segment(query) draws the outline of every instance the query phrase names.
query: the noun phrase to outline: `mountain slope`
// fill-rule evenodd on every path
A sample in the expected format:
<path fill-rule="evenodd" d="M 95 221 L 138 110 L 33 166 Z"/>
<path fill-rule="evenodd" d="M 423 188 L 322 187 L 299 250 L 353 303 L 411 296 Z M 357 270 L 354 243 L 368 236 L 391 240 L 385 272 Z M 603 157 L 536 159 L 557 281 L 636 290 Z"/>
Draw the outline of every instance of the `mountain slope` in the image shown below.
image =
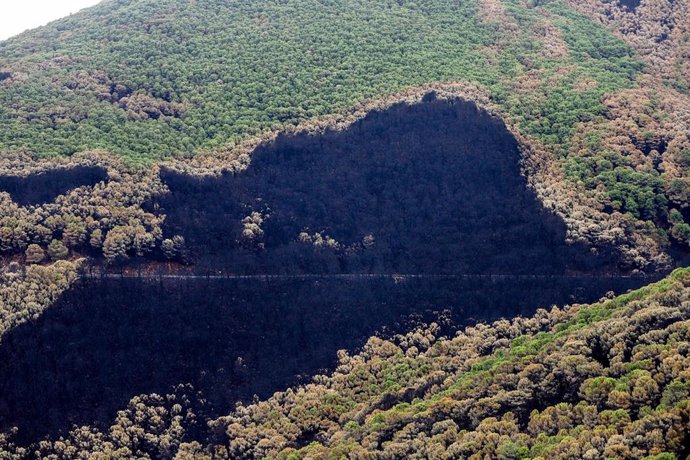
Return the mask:
<path fill-rule="evenodd" d="M 77 219 L 97 237 L 85 236 L 99 248 L 116 226 L 88 208 L 95 202 L 106 202 L 109 209 L 128 207 L 128 239 L 143 225 L 156 247 L 162 245 L 161 231 L 130 204 L 144 202 L 162 191 L 155 167 L 162 165 L 198 175 L 245 169 L 255 146 L 272 140 L 279 131 L 340 129 L 367 113 L 401 101 L 413 102 L 432 90 L 467 99 L 503 118 L 521 145 L 525 175 L 545 206 L 566 221 L 569 239 L 600 247 L 612 245 L 619 249 L 625 269 L 671 266 L 671 244 L 687 249 L 690 239 L 690 174 L 687 100 L 680 84 L 670 85 L 655 75 L 654 63 L 634 39 L 629 45 L 597 23 L 599 18 L 589 19 L 562 1 L 482 0 L 436 0 L 429 2 L 350 0 L 309 0 L 229 2 L 218 0 L 112 0 L 0 43 L 0 175 L 26 177 L 31 171 L 98 164 L 110 169 L 109 181 L 70 196 L 71 207 L 57 206 L 58 221 Z M 29 243 L 43 245 L 59 239 L 70 250 L 82 255 L 87 247 L 61 235 L 62 225 L 45 222 L 56 210 L 16 208 L 9 197 L 4 203 L 0 246 L 7 255 L 25 252 Z M 51 235 L 27 236 L 20 222 L 32 222 L 53 230 Z M 124 244 L 118 255 L 141 253 L 141 248 Z M 673 44 L 680 50 L 684 35 L 675 32 Z"/>
<path fill-rule="evenodd" d="M 226 430 L 228 455 L 233 458 L 331 458 L 372 456 L 376 458 L 642 458 L 664 453 L 688 453 L 690 412 L 690 271 L 684 270 L 657 284 L 600 304 L 538 313 L 534 318 L 505 321 L 469 329 L 450 340 L 437 340 L 427 331 L 418 331 L 392 342 L 372 338 L 359 356 L 342 355 L 337 372 L 304 389 L 277 394 L 268 401 L 237 409 L 237 413 L 217 422 Z"/>
<path fill-rule="evenodd" d="M 597 116 L 602 109 L 597 99 L 605 92 L 631 86 L 642 65 L 629 48 L 597 26 L 555 2 L 539 12 L 511 0 L 498 16 L 478 2 L 442 0 L 419 3 L 396 1 L 344 0 L 322 1 L 311 0 L 231 2 L 216 0 L 154 1 L 124 0 L 107 2 L 0 44 L 0 106 L 0 148 L 26 150 L 39 155 L 65 155 L 97 147 L 141 160 L 223 146 L 269 129 L 342 111 L 367 98 L 390 94 L 403 88 L 438 81 L 462 81 L 481 84 L 524 121 L 527 130 L 549 141 L 565 142 L 575 122 Z M 514 83 L 532 73 L 543 74 L 555 94 L 536 99 Z M 572 85 L 592 78 L 598 85 L 576 92 L 567 90 Z"/>
<path fill-rule="evenodd" d="M 316 377 L 312 384 L 276 394 L 268 400 L 239 407 L 231 414 L 211 422 L 211 432 L 203 436 L 204 401 L 188 386 L 168 395 L 143 395 L 132 399 L 106 433 L 86 426 L 74 430 L 66 440 L 42 443 L 36 454 L 39 458 L 224 458 L 324 459 L 329 458 L 423 458 L 658 459 L 686 458 L 690 444 L 690 270 L 684 269 L 657 283 L 622 296 L 595 304 L 540 311 L 533 317 L 471 327 L 449 339 L 439 338 L 437 325 L 391 339 L 371 338 L 359 354 L 351 356 L 342 351 L 339 365 L 332 375 Z M 12 445 L 10 437 L 0 444 L 10 459 L 30 452 Z"/>

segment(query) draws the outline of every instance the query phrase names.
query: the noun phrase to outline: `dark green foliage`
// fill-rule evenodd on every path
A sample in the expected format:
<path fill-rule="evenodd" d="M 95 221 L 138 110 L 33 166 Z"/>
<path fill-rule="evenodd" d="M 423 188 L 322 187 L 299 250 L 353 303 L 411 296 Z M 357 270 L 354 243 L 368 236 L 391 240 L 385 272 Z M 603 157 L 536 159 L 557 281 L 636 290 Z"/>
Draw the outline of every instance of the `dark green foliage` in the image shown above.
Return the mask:
<path fill-rule="evenodd" d="M 658 173 L 643 172 L 635 171 L 626 159 L 617 153 L 609 151 L 597 152 L 597 137 L 595 133 L 585 140 L 598 156 L 583 158 L 574 158 L 566 163 L 565 168 L 566 172 L 571 179 L 582 181 L 588 189 L 593 189 L 600 185 L 605 186 L 607 195 L 614 210 L 630 213 L 641 220 L 661 221 L 668 214 L 668 200 L 664 191 L 664 181 Z"/>
<path fill-rule="evenodd" d="M 681 152 L 681 161 L 680 161 L 683 166 L 690 167 L 690 148 L 688 149 L 683 149 Z"/>
<path fill-rule="evenodd" d="M 654 220 L 665 215 L 667 211 L 667 200 L 663 191 L 663 181 L 659 176 L 648 173 L 637 172 L 627 168 L 616 168 L 612 171 L 606 171 L 597 177 L 606 187 L 614 207 L 624 212 L 629 212 L 638 218 L 646 220 Z"/>
<path fill-rule="evenodd" d="M 483 84 L 512 113 L 523 120 L 526 131 L 553 143 L 566 143 L 574 123 L 596 116 L 600 110 L 599 99 L 604 92 L 629 86 L 641 66 L 628 48 L 601 28 L 557 3 L 547 5 L 553 23 L 563 31 L 571 56 L 554 59 L 543 58 L 544 41 L 528 27 L 521 28 L 517 41 L 502 24 L 484 23 L 477 16 L 478 2 L 442 0 L 416 3 L 393 1 L 372 2 L 363 0 L 319 1 L 312 0 L 227 2 L 218 0 L 135 2 L 130 0 L 106 3 L 0 44 L 1 71 L 11 75 L 0 87 L 0 148 L 29 150 L 40 155 L 66 155 L 89 148 L 103 148 L 142 162 L 176 153 L 218 148 L 263 131 L 351 108 L 356 102 L 427 82 L 459 80 Z M 572 65 L 571 73 L 535 107 L 529 95 L 510 89 L 510 82 L 531 68 L 554 70 Z M 540 14 L 513 1 L 507 10 L 522 25 L 529 26 Z M 569 91 L 573 81 L 585 75 L 600 83 L 595 89 L 582 92 Z M 488 58 L 489 46 L 505 42 L 497 61 Z"/>
<path fill-rule="evenodd" d="M 602 114 L 601 95 L 631 86 L 637 74 L 643 69 L 643 64 L 634 54 L 631 48 L 588 19 L 572 11 L 559 1 L 538 2 L 551 16 L 551 22 L 560 32 L 567 47 L 568 58 L 545 58 L 543 46 L 546 39 L 535 38 L 529 27 L 543 17 L 543 13 L 526 9 L 518 0 L 510 0 L 504 2 L 509 13 L 518 19 L 522 39 L 513 42 L 506 51 L 504 59 L 512 59 L 530 63 L 530 67 L 543 71 L 544 82 L 540 90 L 544 96 L 537 98 L 530 92 L 515 91 L 510 93 L 506 102 L 510 112 L 522 119 L 521 127 L 529 134 L 534 135 L 547 144 L 555 145 L 557 151 L 565 155 L 565 149 L 576 123 L 588 121 Z M 598 84 L 594 87 L 580 91 L 574 91 L 574 85 L 583 78 L 592 79 Z M 564 75 L 556 77 L 566 66 L 572 66 Z M 530 70 L 522 66 L 522 71 Z"/>
<path fill-rule="evenodd" d="M 59 240 L 52 240 L 47 249 L 49 255 L 52 260 L 58 260 L 67 258 L 69 251 L 67 247 Z"/>
<path fill-rule="evenodd" d="M 3 107 L 21 100 L 21 110 L 2 114 L 6 121 L 0 139 L 6 147 L 29 147 L 39 153 L 69 154 L 87 147 L 103 147 L 125 155 L 155 158 L 178 152 L 215 147 L 284 123 L 315 117 L 354 105 L 355 101 L 399 89 L 403 86 L 482 73 L 480 46 L 490 40 L 474 15 L 474 2 L 437 1 L 428 6 L 401 5 L 394 1 L 377 2 L 361 1 L 231 2 L 208 0 L 193 2 L 168 1 L 158 2 L 107 2 L 83 14 L 73 16 L 38 31 L 0 45 L 0 56 L 8 58 L 32 51 L 26 59 L 37 62 L 60 61 L 44 70 L 37 71 L 31 83 L 9 85 L 0 92 Z M 134 118 L 121 106 L 122 99 L 141 92 L 147 97 L 185 106 L 180 117 L 170 116 Z M 58 80 L 56 85 L 47 85 L 48 79 Z M 56 116 L 62 106 L 66 114 Z"/>

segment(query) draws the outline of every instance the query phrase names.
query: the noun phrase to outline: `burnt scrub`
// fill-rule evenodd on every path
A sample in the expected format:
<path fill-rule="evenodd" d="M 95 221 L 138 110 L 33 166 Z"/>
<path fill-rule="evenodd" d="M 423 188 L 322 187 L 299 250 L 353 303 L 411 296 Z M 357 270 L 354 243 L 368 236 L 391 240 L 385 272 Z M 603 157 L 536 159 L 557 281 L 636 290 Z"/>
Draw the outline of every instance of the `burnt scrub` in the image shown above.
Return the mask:
<path fill-rule="evenodd" d="M 79 283 L 38 319 L 11 330 L 0 344 L 0 431 L 18 426 L 18 438 L 23 444 L 64 434 L 74 425 L 95 425 L 104 430 L 133 396 L 150 393 L 167 394 L 175 385 L 190 383 L 205 399 L 209 418 L 230 413 L 236 401 L 250 401 L 254 393 L 263 399 L 292 385 L 308 382 L 314 374 L 334 369 L 337 349 L 357 350 L 372 335 L 409 331 L 417 322 L 436 320 L 441 312 L 447 321 L 447 334 L 464 325 L 519 315 L 530 315 L 538 306 L 596 300 L 608 291 L 623 292 L 648 280 L 629 278 L 488 278 L 475 279 L 358 280 L 248 281 L 209 279 L 150 281 L 135 279 L 90 279 Z"/>
<path fill-rule="evenodd" d="M 330 131 L 316 135 L 302 134 L 280 137 L 273 143 L 257 148 L 247 171 L 205 180 L 164 170 L 161 175 L 171 191 L 152 204 L 167 216 L 164 226 L 165 236 L 183 235 L 191 262 L 200 270 L 213 269 L 236 273 L 411 273 L 554 274 L 616 270 L 616 260 L 611 250 L 604 248 L 596 256 L 583 246 L 565 244 L 566 227 L 560 219 L 543 208 L 520 172 L 520 154 L 517 142 L 501 121 L 465 101 L 448 102 L 428 97 L 421 104 L 398 104 L 387 110 L 374 112 L 343 131 Z"/>
<path fill-rule="evenodd" d="M 627 10 L 631 12 L 635 12 L 638 7 L 640 6 L 641 2 L 641 0 L 619 0 L 619 5 L 626 8 Z"/>
<path fill-rule="evenodd" d="M 56 169 L 30 175 L 26 177 L 12 176 L 0 176 L 0 191 L 9 193 L 13 201 L 22 206 L 43 204 L 54 201 L 57 197 L 81 186 L 91 186 L 107 180 L 107 171 L 103 168 L 91 166 L 79 166 L 66 169 Z"/>
<path fill-rule="evenodd" d="M 371 114 L 342 131 L 284 136 L 255 150 L 250 167 L 239 174 L 203 179 L 163 171 L 161 176 L 171 191 L 146 205 L 153 211 L 166 215 L 164 234 L 170 243 L 154 257 L 182 260 L 190 265 L 133 262 L 147 276 L 118 279 L 114 272 L 102 278 L 86 276 L 43 315 L 8 332 L 0 344 L 0 432 L 18 426 L 18 439 L 22 444 L 65 434 L 72 426 L 95 425 L 106 430 L 116 414 L 134 395 L 170 392 L 176 385 L 190 384 L 203 396 L 206 418 L 231 413 L 236 402 L 268 397 L 276 391 L 308 381 L 316 374 L 334 369 L 338 349 L 358 350 L 371 335 L 410 331 L 414 323 L 434 320 L 442 311 L 448 334 L 467 324 L 531 314 L 540 306 L 595 301 L 610 291 L 621 292 L 645 284 L 649 279 L 620 277 L 615 252 L 602 247 L 596 253 L 583 246 L 565 244 L 565 223 L 542 207 L 521 173 L 518 144 L 502 122 L 468 102 L 448 102 L 426 97 L 422 103 L 397 105 Z M 216 278 L 194 275 L 284 275 L 276 278 Z M 385 273 L 416 275 L 412 277 L 377 276 Z M 204 442 L 209 434 L 202 431 L 194 435 Z M 169 278 L 156 279 L 158 268 Z"/>

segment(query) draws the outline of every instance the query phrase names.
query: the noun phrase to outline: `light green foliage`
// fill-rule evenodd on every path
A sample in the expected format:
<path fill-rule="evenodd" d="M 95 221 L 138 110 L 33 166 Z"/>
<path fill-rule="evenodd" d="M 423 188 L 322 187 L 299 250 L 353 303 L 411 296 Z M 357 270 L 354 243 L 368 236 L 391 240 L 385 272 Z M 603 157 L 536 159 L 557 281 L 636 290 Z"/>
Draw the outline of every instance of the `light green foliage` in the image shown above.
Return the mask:
<path fill-rule="evenodd" d="M 169 155 L 221 147 L 267 130 L 341 111 L 364 99 L 394 93 L 402 88 L 437 81 L 459 80 L 481 84 L 520 121 L 525 131 L 553 144 L 566 144 L 575 123 L 599 115 L 599 97 L 605 92 L 631 85 L 640 66 L 631 50 L 600 27 L 555 2 L 545 6 L 551 21 L 563 32 L 570 56 L 545 59 L 543 40 L 529 27 L 546 13 L 527 8 L 517 1 L 508 2 L 508 18 L 520 24 L 517 39 L 503 26 L 478 19 L 478 2 L 443 0 L 427 2 L 348 0 L 317 0 L 227 2 L 218 0 L 178 1 L 131 1 L 107 1 L 96 7 L 0 44 L 0 71 L 9 72 L 13 78 L 0 83 L 0 149 L 26 149 L 40 155 L 67 155 L 90 148 L 103 148 L 137 161 L 148 161 Z M 534 68 L 547 75 L 567 66 L 573 68 L 535 104 L 531 94 L 512 89 L 511 82 Z M 573 92 L 572 83 L 584 75 L 599 82 L 594 90 Z M 489 59 L 490 50 L 500 44 L 498 60 Z"/>

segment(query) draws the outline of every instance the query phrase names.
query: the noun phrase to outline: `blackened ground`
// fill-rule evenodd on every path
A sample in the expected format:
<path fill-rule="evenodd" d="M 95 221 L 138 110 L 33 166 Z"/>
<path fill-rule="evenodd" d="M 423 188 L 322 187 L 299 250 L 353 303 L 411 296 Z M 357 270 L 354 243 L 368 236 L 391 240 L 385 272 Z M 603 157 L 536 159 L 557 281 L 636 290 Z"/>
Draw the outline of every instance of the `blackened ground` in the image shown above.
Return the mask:
<path fill-rule="evenodd" d="M 338 348 L 356 349 L 375 332 L 408 331 L 410 318 L 429 319 L 434 311 L 448 309 L 454 326 L 533 312 L 537 306 L 595 300 L 611 289 L 621 293 L 648 280 L 605 277 L 569 278 L 562 274 L 616 272 L 615 256 L 607 250 L 595 255 L 584 247 L 565 244 L 565 224 L 542 208 L 521 174 L 518 145 L 502 123 L 468 102 L 445 102 L 429 97 L 417 105 L 400 104 L 382 112 L 375 112 L 343 132 L 284 137 L 255 151 L 250 169 L 237 175 L 205 180 L 167 173 L 163 177 L 173 191 L 155 203 L 167 216 L 165 234 L 185 236 L 195 270 L 244 274 L 406 273 L 411 274 L 507 274 L 506 278 L 409 279 L 403 282 L 380 278 L 263 281 L 210 279 L 179 279 L 162 282 L 132 279 L 84 280 L 39 318 L 7 333 L 0 345 L 0 431 L 17 424 L 23 442 L 65 432 L 70 426 L 95 423 L 105 427 L 132 396 L 142 393 L 166 393 L 175 384 L 190 383 L 203 392 L 217 415 L 229 412 L 235 402 L 257 394 L 262 397 L 313 376 L 319 370 L 332 368 Z M 339 241 L 337 248 L 318 248 L 297 239 L 301 232 L 327 235 Z M 243 219 L 257 211 L 266 217 L 254 239 L 243 238 Z M 537 279 L 525 275 L 548 274 Z"/>
<path fill-rule="evenodd" d="M 22 206 L 40 204 L 51 202 L 58 196 L 80 186 L 91 185 L 107 180 L 107 173 L 105 169 L 97 167 L 81 166 L 67 169 L 56 169 L 24 177 L 8 176 L 0 176 L 0 191 L 8 192 L 14 201 Z"/>
<path fill-rule="evenodd" d="M 430 97 L 416 105 L 399 104 L 385 111 L 372 113 L 344 131 L 313 135 L 284 136 L 254 152 L 249 169 L 239 174 L 204 180 L 164 171 L 163 178 L 172 191 L 157 202 L 166 216 L 165 235 L 183 234 L 190 248 L 194 265 L 200 269 L 210 268 L 235 273 L 490 273 L 515 274 L 589 272 L 615 269 L 615 259 L 607 249 L 596 257 L 582 246 L 565 244 L 565 226 L 560 219 L 544 210 L 520 173 L 520 155 L 516 141 L 502 122 L 468 102 L 447 102 Z M 243 237 L 243 218 L 257 211 L 269 216 L 261 226 L 265 234 L 251 242 Z M 340 249 L 316 248 L 297 239 L 301 232 L 326 234 L 339 242 Z M 373 235 L 373 245 L 363 245 L 366 235 Z"/>
<path fill-rule="evenodd" d="M 619 4 L 622 6 L 626 7 L 628 11 L 633 12 L 640 6 L 641 2 L 641 0 L 619 0 Z"/>
<path fill-rule="evenodd" d="M 213 415 L 227 414 L 238 400 L 248 400 L 254 393 L 263 398 L 296 383 L 304 382 L 320 370 L 333 369 L 338 349 L 355 349 L 376 332 L 389 333 L 411 330 L 410 321 L 429 321 L 442 309 L 455 327 L 485 320 L 531 314 L 537 306 L 596 300 L 609 290 L 621 292 L 647 282 L 641 279 L 588 278 L 433 280 L 344 280 L 325 279 L 306 281 L 267 281 L 200 280 L 155 282 L 132 279 L 84 280 L 37 320 L 9 331 L 0 345 L 0 433 L 15 425 L 20 428 L 18 441 L 32 442 L 46 435 L 64 433 L 73 425 L 96 424 L 105 429 L 132 396 L 144 393 L 166 394 L 175 384 L 190 383 L 209 400 Z"/>

